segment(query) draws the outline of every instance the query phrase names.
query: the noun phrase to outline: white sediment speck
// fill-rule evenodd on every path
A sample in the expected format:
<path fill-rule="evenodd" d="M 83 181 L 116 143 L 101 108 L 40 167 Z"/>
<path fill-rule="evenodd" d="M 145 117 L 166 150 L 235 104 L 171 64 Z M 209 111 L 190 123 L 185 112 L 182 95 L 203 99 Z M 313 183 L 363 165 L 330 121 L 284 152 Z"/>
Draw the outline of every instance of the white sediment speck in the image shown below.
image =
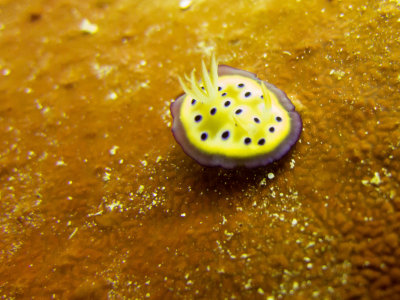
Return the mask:
<path fill-rule="evenodd" d="M 191 5 L 192 4 L 192 0 L 180 0 L 179 4 L 179 8 L 183 10 L 184 10 L 188 9 Z"/>
<path fill-rule="evenodd" d="M 376 172 L 375 171 L 374 176 L 375 177 L 371 178 L 370 183 L 376 185 L 378 185 L 382 183 L 380 176 L 378 172 Z"/>
<path fill-rule="evenodd" d="M 97 63 L 96 63 L 92 65 L 92 68 L 95 74 L 98 79 L 102 79 L 104 78 L 112 72 L 115 68 L 114 66 L 108 65 L 100 65 Z"/>
<path fill-rule="evenodd" d="M 272 173 L 268 173 L 267 177 L 268 175 L 268 179 L 270 179 L 270 180 L 274 178 L 276 176 Z"/>
<path fill-rule="evenodd" d="M 8 68 L 2 70 L 2 74 L 3 76 L 7 76 L 11 73 L 10 69 L 6 69 Z"/>
<path fill-rule="evenodd" d="M 108 100 L 116 100 L 118 98 L 118 94 L 115 92 L 113 91 L 109 93 L 106 98 Z"/>
<path fill-rule="evenodd" d="M 60 160 L 56 162 L 56 166 L 64 166 L 67 164 L 62 160 Z"/>
<path fill-rule="evenodd" d="M 70 239 L 75 235 L 78 230 L 77 226 L 71 234 L 70 233 L 69 239 Z"/>
<path fill-rule="evenodd" d="M 80 24 L 80 30 L 85 33 L 91 34 L 95 34 L 98 30 L 98 26 L 96 24 L 92 23 L 87 19 L 86 18 L 82 20 Z"/>
<path fill-rule="evenodd" d="M 247 290 L 251 288 L 252 286 L 251 282 L 252 284 L 252 278 L 251 280 L 250 278 L 244 286 L 246 290 L 247 288 Z"/>
<path fill-rule="evenodd" d="M 107 172 L 105 172 L 103 176 L 103 181 L 107 182 L 108 181 L 109 181 L 111 177 L 111 173 Z"/>
<path fill-rule="evenodd" d="M 291 159 L 290 163 L 290 167 L 292 170 L 295 166 L 295 160 L 293 159 Z"/>
<path fill-rule="evenodd" d="M 115 145 L 109 150 L 109 154 L 113 156 L 114 154 L 115 156 L 116 152 L 119 148 L 120 147 Z"/>
<path fill-rule="evenodd" d="M 225 216 L 222 216 L 223 219 L 221 224 L 224 225 L 227 223 L 227 218 L 226 220 Z"/>
<path fill-rule="evenodd" d="M 142 185 L 141 184 L 138 188 L 136 193 L 138 194 L 142 194 L 144 190 L 144 186 Z"/>
<path fill-rule="evenodd" d="M 340 80 L 347 74 L 344 71 L 340 70 L 338 70 L 332 69 L 329 74 L 335 76 L 336 78 L 336 79 Z"/>
<path fill-rule="evenodd" d="M 376 186 L 381 184 L 382 182 L 380 175 L 378 172 L 375 172 L 373 177 L 369 180 L 367 179 L 361 180 L 362 184 L 366 186 L 370 184 L 372 185 L 376 185 Z"/>
<path fill-rule="evenodd" d="M 107 208 L 111 211 L 112 211 L 116 208 L 119 208 L 121 210 L 123 206 L 119 201 L 115 201 L 110 204 L 106 205 Z"/>

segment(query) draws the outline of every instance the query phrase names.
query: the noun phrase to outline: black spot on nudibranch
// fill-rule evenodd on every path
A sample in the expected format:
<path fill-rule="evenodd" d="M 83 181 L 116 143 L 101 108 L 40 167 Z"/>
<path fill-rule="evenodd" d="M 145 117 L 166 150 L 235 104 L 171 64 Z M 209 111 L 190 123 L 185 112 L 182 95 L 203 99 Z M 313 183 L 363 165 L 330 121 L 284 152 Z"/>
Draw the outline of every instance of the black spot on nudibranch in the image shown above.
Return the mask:
<path fill-rule="evenodd" d="M 196 123 L 197 122 L 200 122 L 202 120 L 202 116 L 200 115 L 196 115 L 194 119 Z"/>
<path fill-rule="evenodd" d="M 223 97 L 224 97 L 228 94 L 225 92 L 220 95 Z"/>
<path fill-rule="evenodd" d="M 239 83 L 238 86 L 239 88 L 243 88 L 244 86 L 244 84 L 243 83 Z"/>
<path fill-rule="evenodd" d="M 225 140 L 229 137 L 230 133 L 229 131 L 224 131 L 221 136 L 223 140 L 224 139 Z"/>
<path fill-rule="evenodd" d="M 223 88 L 219 86 L 218 89 L 218 91 L 221 91 L 222 89 Z"/>
<path fill-rule="evenodd" d="M 247 137 L 244 139 L 244 143 L 247 145 L 249 145 L 251 142 L 251 138 Z"/>
<path fill-rule="evenodd" d="M 212 115 L 216 115 L 215 114 L 217 110 L 214 106 L 210 111 L 211 116 Z"/>
<path fill-rule="evenodd" d="M 254 117 L 254 122 L 256 123 L 260 123 L 260 119 L 256 117 Z"/>
<path fill-rule="evenodd" d="M 243 110 L 242 109 L 238 109 L 235 111 L 235 115 L 236 113 L 237 115 L 242 113 Z"/>
<path fill-rule="evenodd" d="M 245 95 L 245 97 L 250 97 L 251 96 L 251 92 L 246 92 Z"/>
<path fill-rule="evenodd" d="M 204 141 L 207 139 L 208 135 L 206 132 L 203 132 L 201 135 L 201 140 Z"/>
<path fill-rule="evenodd" d="M 275 130 L 275 128 L 274 127 L 270 127 L 269 130 L 272 134 Z"/>
<path fill-rule="evenodd" d="M 191 104 L 194 105 L 196 103 L 196 99 L 192 99 Z"/>
<path fill-rule="evenodd" d="M 229 100 L 225 102 L 224 105 L 226 107 L 230 106 L 231 102 Z"/>
<path fill-rule="evenodd" d="M 263 138 L 259 139 L 258 144 L 259 145 L 261 146 L 265 144 L 265 140 L 266 139 Z"/>
<path fill-rule="evenodd" d="M 277 116 L 276 119 L 276 121 L 281 122 L 282 120 L 283 119 L 279 116 Z"/>

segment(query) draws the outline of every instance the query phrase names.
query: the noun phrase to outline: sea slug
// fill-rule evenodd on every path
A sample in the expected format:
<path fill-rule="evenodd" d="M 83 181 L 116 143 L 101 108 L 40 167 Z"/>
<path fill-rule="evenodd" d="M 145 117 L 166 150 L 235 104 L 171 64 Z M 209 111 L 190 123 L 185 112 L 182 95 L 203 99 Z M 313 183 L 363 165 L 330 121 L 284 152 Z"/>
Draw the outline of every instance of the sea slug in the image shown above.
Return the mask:
<path fill-rule="evenodd" d="M 190 77 L 186 77 L 186 83 L 179 77 L 180 83 L 185 93 L 177 98 L 171 105 L 171 113 L 173 118 L 172 129 L 173 135 L 185 153 L 204 166 L 219 166 L 225 168 L 232 168 L 240 166 L 250 167 L 257 167 L 266 165 L 283 157 L 298 140 L 302 129 L 302 121 L 294 106 L 283 91 L 271 84 L 257 78 L 255 74 L 249 72 L 224 65 L 218 65 L 213 55 L 209 74 L 203 60 L 202 65 L 202 77 L 200 81 L 196 80 L 194 70 Z"/>

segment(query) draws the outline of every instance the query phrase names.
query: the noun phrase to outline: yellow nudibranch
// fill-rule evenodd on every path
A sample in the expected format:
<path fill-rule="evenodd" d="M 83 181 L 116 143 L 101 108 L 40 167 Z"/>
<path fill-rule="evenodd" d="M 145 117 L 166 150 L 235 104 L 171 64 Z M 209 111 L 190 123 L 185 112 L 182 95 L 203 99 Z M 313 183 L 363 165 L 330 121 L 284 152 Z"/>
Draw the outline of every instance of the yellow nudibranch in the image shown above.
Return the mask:
<path fill-rule="evenodd" d="M 226 168 L 233 168 L 239 166 L 253 167 L 264 166 L 284 156 L 296 142 L 299 138 L 302 127 L 302 121 L 294 106 L 287 97 L 285 93 L 273 85 L 257 78 L 255 74 L 224 65 L 218 65 L 213 55 L 209 74 L 203 60 L 202 65 L 202 77 L 200 81 L 195 78 L 194 70 L 189 77 L 185 76 L 187 84 L 179 77 L 180 83 L 185 93 L 177 98 L 171 105 L 171 113 L 173 118 L 172 131 L 176 140 L 187 154 L 199 163 L 206 166 L 218 166 Z"/>

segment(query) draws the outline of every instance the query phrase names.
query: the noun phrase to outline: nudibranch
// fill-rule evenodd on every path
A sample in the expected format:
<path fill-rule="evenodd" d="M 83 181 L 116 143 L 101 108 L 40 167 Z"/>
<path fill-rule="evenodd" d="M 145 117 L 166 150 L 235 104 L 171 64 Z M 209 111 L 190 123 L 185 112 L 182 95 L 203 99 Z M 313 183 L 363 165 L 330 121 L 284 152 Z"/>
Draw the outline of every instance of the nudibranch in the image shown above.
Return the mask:
<path fill-rule="evenodd" d="M 172 131 L 176 140 L 181 146 L 185 153 L 204 166 L 219 166 L 225 168 L 232 168 L 240 166 L 251 167 L 263 166 L 283 157 L 298 140 L 302 129 L 302 121 L 294 106 L 283 91 L 271 84 L 261 80 L 254 74 L 249 72 L 224 65 L 218 65 L 213 55 L 209 74 L 203 60 L 202 65 L 202 77 L 200 81 L 195 78 L 194 70 L 189 77 L 185 76 L 186 83 L 179 77 L 179 81 L 185 93 L 177 98 L 171 105 L 171 113 L 173 118 Z"/>

